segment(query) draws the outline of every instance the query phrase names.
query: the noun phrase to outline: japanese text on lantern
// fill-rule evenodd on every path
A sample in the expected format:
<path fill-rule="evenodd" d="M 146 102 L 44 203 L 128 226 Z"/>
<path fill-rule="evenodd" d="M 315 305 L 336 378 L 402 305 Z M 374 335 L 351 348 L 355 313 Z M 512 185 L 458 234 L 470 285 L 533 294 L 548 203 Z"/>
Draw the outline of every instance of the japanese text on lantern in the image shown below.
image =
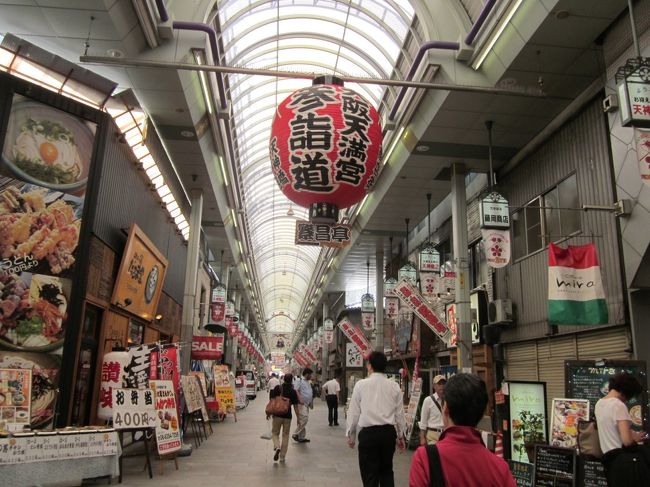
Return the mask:
<path fill-rule="evenodd" d="M 342 107 L 345 124 L 345 128 L 341 132 L 341 136 L 338 143 L 339 151 L 339 158 L 335 164 L 336 168 L 335 180 L 358 186 L 366 170 L 365 166 L 368 146 L 370 142 L 368 135 L 368 128 L 371 122 L 368 104 L 351 90 L 342 90 Z"/>
<path fill-rule="evenodd" d="M 316 110 L 336 101 L 336 93 L 332 86 L 312 86 L 311 88 L 295 92 L 287 108 L 295 108 L 295 115 L 290 122 L 291 132 L 289 142 L 291 173 L 294 177 L 293 189 L 297 191 L 305 191 L 328 193 L 333 191 L 334 187 L 329 170 L 329 161 L 325 155 L 332 150 L 333 119 L 329 116 L 316 114 Z"/>

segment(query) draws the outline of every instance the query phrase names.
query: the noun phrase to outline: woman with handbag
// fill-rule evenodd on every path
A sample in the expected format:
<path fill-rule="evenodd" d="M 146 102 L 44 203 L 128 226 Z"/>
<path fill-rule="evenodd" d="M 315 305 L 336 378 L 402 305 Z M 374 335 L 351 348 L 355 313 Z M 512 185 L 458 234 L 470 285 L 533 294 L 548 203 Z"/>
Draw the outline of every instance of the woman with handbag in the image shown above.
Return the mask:
<path fill-rule="evenodd" d="M 643 447 L 637 445 L 648 438 L 647 432 L 632 431 L 632 420 L 625 402 L 641 393 L 642 389 L 641 385 L 635 377 L 627 373 L 618 373 L 610 379 L 608 394 L 596 403 L 595 411 L 599 440 L 603 454 L 603 460 L 605 464 L 608 487 L 650 485 L 650 466 Z"/>
<path fill-rule="evenodd" d="M 267 415 L 271 412 L 272 418 L 272 435 L 274 450 L 274 461 L 279 461 L 284 464 L 289 442 L 290 428 L 292 419 L 291 406 L 293 406 L 297 416 L 297 407 L 299 400 L 296 392 L 293 387 L 292 382 L 293 378 L 292 374 L 285 374 L 284 379 L 282 384 L 275 387 L 270 393 L 270 400 L 267 409 Z M 282 439 L 280 442 L 280 432 L 282 432 Z"/>

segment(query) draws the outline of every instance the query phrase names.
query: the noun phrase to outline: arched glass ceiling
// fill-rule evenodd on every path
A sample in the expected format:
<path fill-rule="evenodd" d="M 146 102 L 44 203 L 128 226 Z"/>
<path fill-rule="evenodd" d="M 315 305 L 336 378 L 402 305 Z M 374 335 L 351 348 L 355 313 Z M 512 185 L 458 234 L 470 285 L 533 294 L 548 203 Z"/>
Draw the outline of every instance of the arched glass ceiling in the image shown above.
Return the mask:
<path fill-rule="evenodd" d="M 413 19 L 414 11 L 407 0 L 220 0 L 218 4 L 220 29 L 226 65 L 328 74 L 386 78 L 391 76 Z M 268 156 L 268 144 L 275 107 L 294 90 L 310 85 L 309 81 L 244 75 L 229 75 L 230 97 L 232 105 L 237 161 L 242 190 L 246 223 L 268 332 L 292 332 L 295 326 L 320 252 L 318 247 L 294 246 L 295 219 L 307 219 L 307 211 L 290 203 L 279 190 L 273 176 Z M 359 92 L 378 108 L 385 89 L 378 85 L 362 85 L 348 82 L 347 87 Z"/>

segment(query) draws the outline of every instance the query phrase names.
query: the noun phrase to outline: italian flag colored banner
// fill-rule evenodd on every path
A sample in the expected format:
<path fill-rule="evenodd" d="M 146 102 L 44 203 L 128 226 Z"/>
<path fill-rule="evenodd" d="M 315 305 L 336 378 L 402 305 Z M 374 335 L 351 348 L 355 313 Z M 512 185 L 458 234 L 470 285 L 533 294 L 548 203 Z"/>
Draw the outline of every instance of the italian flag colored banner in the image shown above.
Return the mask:
<path fill-rule="evenodd" d="M 551 243 L 549 247 L 549 272 L 548 319 L 550 324 L 565 325 L 583 325 L 606 324 L 608 320 L 608 313 L 596 249 L 593 243 L 579 246 L 569 246 L 566 250 Z"/>

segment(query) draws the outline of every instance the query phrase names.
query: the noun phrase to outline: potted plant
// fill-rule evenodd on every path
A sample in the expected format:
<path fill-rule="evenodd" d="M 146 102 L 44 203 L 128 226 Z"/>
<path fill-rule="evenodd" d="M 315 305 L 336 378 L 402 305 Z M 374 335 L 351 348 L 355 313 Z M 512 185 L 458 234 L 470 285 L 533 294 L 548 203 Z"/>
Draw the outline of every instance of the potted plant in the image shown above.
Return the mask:
<path fill-rule="evenodd" d="M 544 431 L 544 417 L 542 413 L 533 413 L 529 411 L 522 411 L 520 415 L 522 427 L 523 446 L 527 454 L 529 461 L 532 463 L 534 459 L 534 449 L 536 444 L 545 444 Z"/>

